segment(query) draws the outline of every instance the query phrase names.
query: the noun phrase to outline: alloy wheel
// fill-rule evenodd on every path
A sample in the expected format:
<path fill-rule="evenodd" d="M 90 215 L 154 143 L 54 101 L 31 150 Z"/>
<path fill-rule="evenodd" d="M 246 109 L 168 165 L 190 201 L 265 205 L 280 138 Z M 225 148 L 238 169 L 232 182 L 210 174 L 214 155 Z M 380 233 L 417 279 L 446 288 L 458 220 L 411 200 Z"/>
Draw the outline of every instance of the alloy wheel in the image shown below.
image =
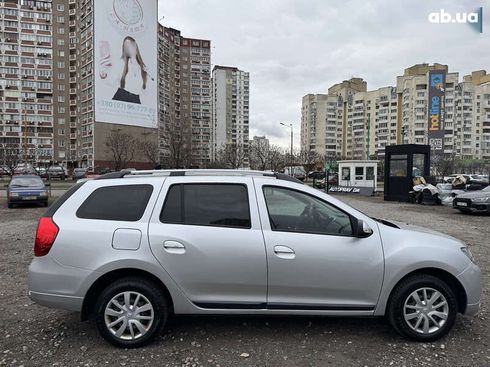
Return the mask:
<path fill-rule="evenodd" d="M 116 295 L 108 302 L 104 312 L 104 318 L 107 329 L 116 337 L 123 340 L 135 340 L 144 336 L 152 326 L 154 319 L 154 310 L 152 305 L 148 299 L 141 293 L 133 291 L 126 291 Z"/>
<path fill-rule="evenodd" d="M 436 332 L 442 328 L 449 316 L 449 306 L 445 296 L 434 288 L 424 287 L 416 290 L 409 295 L 404 303 L 403 314 L 405 321 L 411 329 L 420 334 L 431 334 Z"/>

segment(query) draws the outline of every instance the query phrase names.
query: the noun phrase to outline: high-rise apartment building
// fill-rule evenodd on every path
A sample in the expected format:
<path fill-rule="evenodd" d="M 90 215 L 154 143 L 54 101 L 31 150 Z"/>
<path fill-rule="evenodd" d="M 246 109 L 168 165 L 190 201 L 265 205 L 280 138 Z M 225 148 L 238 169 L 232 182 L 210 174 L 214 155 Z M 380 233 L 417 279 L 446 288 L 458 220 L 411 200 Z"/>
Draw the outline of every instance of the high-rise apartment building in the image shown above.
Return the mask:
<path fill-rule="evenodd" d="M 20 161 L 48 163 L 52 160 L 53 154 L 53 49 L 52 6 L 51 1 L 5 0 L 0 2 L 0 164 L 6 163 L 12 157 L 17 157 Z"/>
<path fill-rule="evenodd" d="M 480 70 L 464 77 L 459 89 L 460 101 L 462 98 L 463 106 L 457 112 L 463 119 L 463 129 L 467 128 L 464 123 L 469 119 L 468 112 L 465 112 L 464 103 L 466 98 L 472 97 L 472 114 L 471 118 L 473 122 L 471 127 L 475 137 L 473 142 L 475 151 L 473 158 L 478 158 L 490 160 L 490 75 L 484 71 Z M 463 141 L 465 146 L 470 138 L 468 132 L 463 130 L 465 135 Z"/>
<path fill-rule="evenodd" d="M 398 76 L 396 87 L 383 87 L 377 90 L 367 91 L 367 85 L 362 79 L 354 78 L 335 85 L 328 89 L 328 94 L 307 95 L 303 97 L 301 128 L 301 149 L 306 150 L 313 150 L 322 155 L 350 159 L 383 158 L 385 146 L 405 143 L 428 144 L 428 96 L 429 72 L 435 70 L 443 71 L 446 76 L 444 88 L 444 116 L 445 120 L 444 141 L 444 151 L 446 155 L 452 155 L 465 159 L 475 158 L 480 159 L 490 157 L 490 106 L 488 102 L 490 98 L 490 76 L 484 71 L 476 71 L 459 81 L 459 74 L 455 72 L 448 72 L 448 66 L 439 64 L 418 64 L 406 69 L 402 76 Z"/>
<path fill-rule="evenodd" d="M 52 19 L 54 39 L 53 44 L 53 134 L 54 143 L 53 163 L 63 164 L 67 167 L 74 167 L 78 165 L 79 157 L 77 147 L 77 48 L 80 38 L 77 34 L 76 1 L 52 0 Z"/>
<path fill-rule="evenodd" d="M 159 132 L 162 162 L 172 165 L 205 167 L 210 163 L 211 157 L 211 87 L 210 82 L 211 42 L 207 40 L 182 37 L 181 31 L 159 25 L 159 98 L 160 102 L 159 111 L 160 115 Z"/>
<path fill-rule="evenodd" d="M 158 142 L 161 153 L 161 161 L 172 165 L 204 167 L 211 162 L 211 45 L 209 40 L 182 37 L 180 31 L 158 25 L 158 74 L 149 78 L 158 83 L 159 116 L 158 129 L 150 129 L 137 126 L 105 123 L 95 119 L 95 69 L 99 60 L 95 60 L 94 0 L 6 0 L 0 2 L 0 145 L 2 155 L 13 154 L 41 165 L 61 164 L 67 167 L 111 167 L 111 154 L 106 144 L 107 137 L 115 130 L 134 136 L 142 141 L 151 140 Z M 138 152 L 134 156 L 134 165 L 142 167 L 148 159 Z M 171 162 L 170 155 L 183 157 Z M 113 61 L 118 62 L 120 55 L 113 55 Z"/>
<path fill-rule="evenodd" d="M 221 66 L 217 65 L 213 68 L 212 81 L 212 143 L 211 145 L 213 160 L 216 160 L 221 151 L 227 147 L 236 150 L 238 155 L 243 155 L 242 167 L 248 167 L 249 131 L 249 73 L 241 70 L 235 67 Z"/>
<path fill-rule="evenodd" d="M 484 121 L 490 122 L 484 103 L 490 99 L 488 93 L 490 86 L 490 78 L 485 71 L 477 71 L 466 77 L 460 82 L 459 73 L 455 72 L 448 72 L 447 65 L 436 64 L 432 65 L 420 64 L 406 69 L 403 76 L 397 77 L 397 87 L 401 101 L 401 126 L 404 143 L 427 144 L 427 117 L 429 105 L 428 96 L 429 72 L 433 70 L 440 70 L 446 73 L 444 107 L 444 153 L 465 159 L 475 158 L 480 159 L 485 158 L 483 145 L 484 139 Z"/>

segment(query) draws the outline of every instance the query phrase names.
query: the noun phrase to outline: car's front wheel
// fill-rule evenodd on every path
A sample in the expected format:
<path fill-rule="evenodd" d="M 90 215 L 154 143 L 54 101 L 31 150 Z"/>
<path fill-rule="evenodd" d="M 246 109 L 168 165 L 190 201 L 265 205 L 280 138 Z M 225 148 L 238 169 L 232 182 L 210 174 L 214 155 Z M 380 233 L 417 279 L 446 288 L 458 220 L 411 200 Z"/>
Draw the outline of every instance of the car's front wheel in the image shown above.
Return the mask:
<path fill-rule="evenodd" d="M 456 298 L 454 292 L 448 284 L 442 280 L 434 276 L 425 274 L 417 274 L 405 279 L 396 286 L 392 293 L 388 307 L 388 317 L 391 324 L 398 333 L 413 340 L 428 342 L 434 341 L 445 335 L 453 327 L 456 317 L 458 308 Z"/>
<path fill-rule="evenodd" d="M 153 338 L 159 334 L 164 326 L 168 315 L 168 308 L 164 293 L 159 286 L 145 279 L 132 277 L 121 279 L 109 285 L 100 295 L 96 307 L 96 324 L 101 335 L 113 345 L 124 348 L 134 348 L 144 346 L 151 342 Z"/>

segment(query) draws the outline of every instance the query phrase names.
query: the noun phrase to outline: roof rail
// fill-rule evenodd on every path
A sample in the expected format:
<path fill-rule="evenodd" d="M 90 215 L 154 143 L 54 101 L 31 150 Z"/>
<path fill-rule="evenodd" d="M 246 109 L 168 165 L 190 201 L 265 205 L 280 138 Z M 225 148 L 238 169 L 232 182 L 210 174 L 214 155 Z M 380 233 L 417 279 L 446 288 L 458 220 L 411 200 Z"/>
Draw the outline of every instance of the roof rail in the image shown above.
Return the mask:
<path fill-rule="evenodd" d="M 94 179 L 94 180 L 109 179 L 122 178 L 130 172 L 128 171 L 120 171 L 116 172 L 112 172 L 101 175 L 95 178 Z"/>
<path fill-rule="evenodd" d="M 102 175 L 96 178 L 96 180 L 105 179 L 111 179 L 129 177 L 154 176 L 161 176 L 165 177 L 172 176 L 220 176 L 218 175 L 227 176 L 251 176 L 274 177 L 278 179 L 299 183 L 303 183 L 299 180 L 286 174 L 269 171 L 247 170 L 221 169 L 172 169 L 168 170 L 138 170 L 114 172 Z"/>
<path fill-rule="evenodd" d="M 126 176 L 143 176 L 147 175 L 158 176 L 215 176 L 219 175 L 236 176 L 269 176 L 274 177 L 274 173 L 270 171 L 242 170 L 236 169 L 171 169 L 167 170 L 136 170 L 126 173 Z"/>

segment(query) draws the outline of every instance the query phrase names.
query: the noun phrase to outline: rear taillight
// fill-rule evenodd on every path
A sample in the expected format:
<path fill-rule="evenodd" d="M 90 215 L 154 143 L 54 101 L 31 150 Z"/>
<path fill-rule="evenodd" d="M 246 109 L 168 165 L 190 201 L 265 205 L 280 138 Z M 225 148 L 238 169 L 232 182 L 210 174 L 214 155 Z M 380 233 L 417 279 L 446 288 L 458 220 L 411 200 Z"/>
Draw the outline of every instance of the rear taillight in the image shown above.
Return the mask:
<path fill-rule="evenodd" d="M 35 243 L 34 248 L 34 252 L 35 256 L 43 256 L 48 254 L 56 238 L 59 231 L 58 227 L 51 217 L 42 217 L 39 221 L 37 229 Z"/>

